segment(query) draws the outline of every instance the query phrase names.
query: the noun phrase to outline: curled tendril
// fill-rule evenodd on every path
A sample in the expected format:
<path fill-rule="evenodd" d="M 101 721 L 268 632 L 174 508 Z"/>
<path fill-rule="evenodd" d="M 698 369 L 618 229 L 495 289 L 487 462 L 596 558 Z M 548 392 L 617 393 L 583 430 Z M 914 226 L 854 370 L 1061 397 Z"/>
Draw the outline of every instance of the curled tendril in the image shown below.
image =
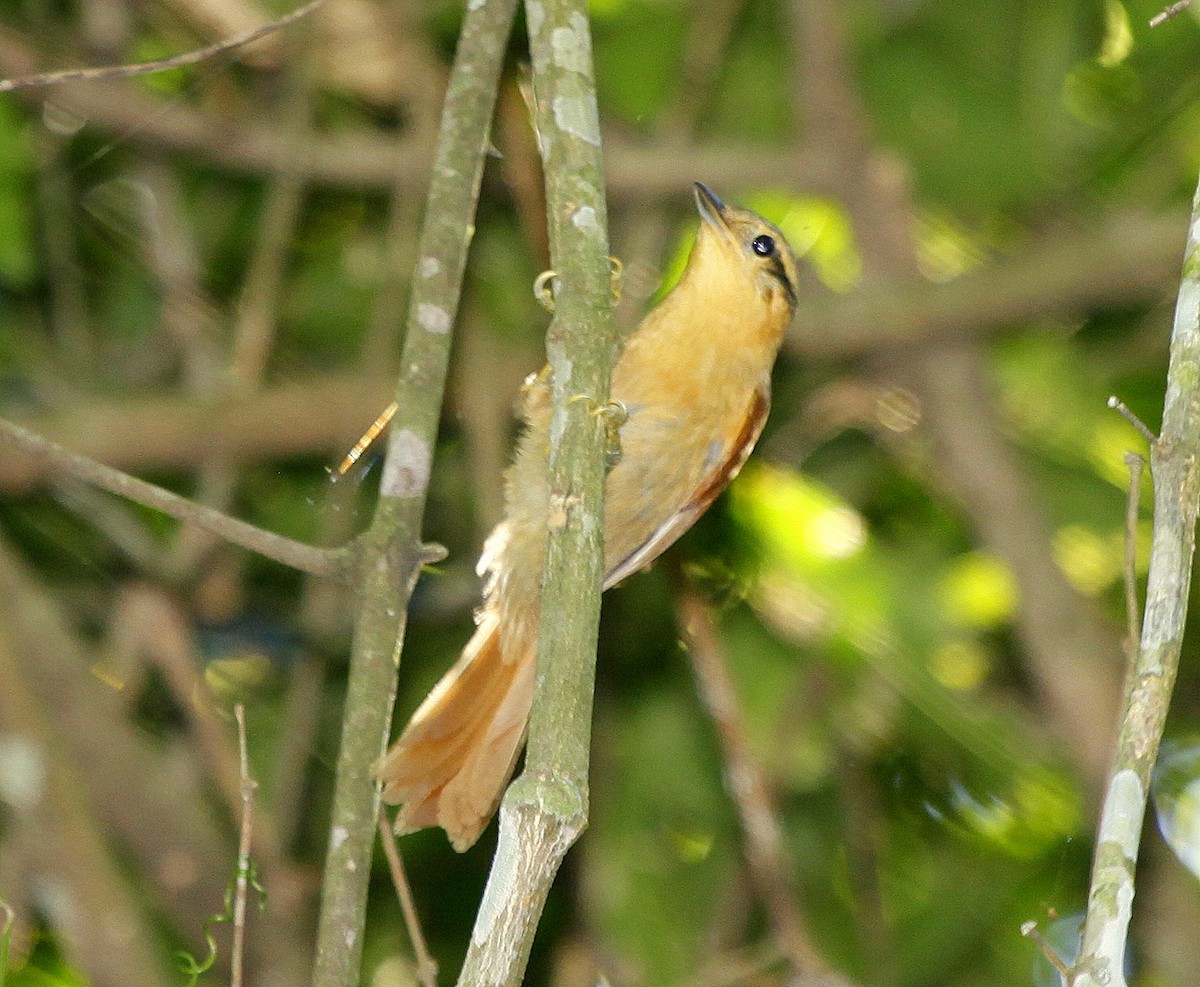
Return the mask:
<path fill-rule="evenodd" d="M 257 868 L 252 860 L 247 860 L 244 866 L 239 864 L 226 889 L 223 900 L 224 911 L 211 915 L 202 927 L 208 953 L 203 960 L 198 960 L 188 951 L 180 951 L 175 955 L 176 968 L 189 978 L 186 987 L 195 987 L 201 975 L 209 971 L 217 961 L 218 949 L 212 930 L 218 925 L 234 921 L 234 897 L 238 880 L 244 877 L 249 887 L 258 894 L 257 906 L 260 914 L 265 910 L 266 892 L 258 877 Z"/>

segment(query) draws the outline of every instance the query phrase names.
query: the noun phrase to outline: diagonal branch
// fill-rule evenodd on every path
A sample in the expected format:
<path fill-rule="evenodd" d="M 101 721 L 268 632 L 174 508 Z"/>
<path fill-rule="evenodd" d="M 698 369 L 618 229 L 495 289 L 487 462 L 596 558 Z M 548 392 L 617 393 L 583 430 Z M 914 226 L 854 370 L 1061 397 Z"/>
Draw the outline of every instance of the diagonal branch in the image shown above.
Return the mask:
<path fill-rule="evenodd" d="M 196 64 L 252 43 L 305 17 L 324 4 L 328 0 L 310 0 L 299 8 L 273 21 L 211 45 L 172 56 L 141 63 L 68 70 L 30 75 L 0 80 L 0 93 L 36 88 L 42 88 L 66 83 L 129 78 L 171 70 Z"/>
<path fill-rule="evenodd" d="M 37 458 L 58 473 L 85 481 L 95 486 L 211 532 L 230 542 L 302 571 L 347 582 L 352 574 L 350 548 L 321 549 L 264 530 L 66 449 L 14 423 L 0 419 L 0 441 L 16 447 Z"/>
<path fill-rule="evenodd" d="M 445 100 L 412 285 L 400 375 L 394 397 L 398 411 L 392 423 L 380 486 L 380 498 L 370 527 L 362 538 L 360 600 L 353 641 L 322 895 L 313 978 L 313 987 L 355 987 L 360 977 L 368 885 L 380 800 L 372 767 L 387 747 L 395 695 L 398 663 L 406 629 L 407 604 L 428 551 L 420 542 L 421 528 L 448 363 L 452 328 L 456 317 L 500 73 L 517 0 L 490 0 L 468 4 Z"/>

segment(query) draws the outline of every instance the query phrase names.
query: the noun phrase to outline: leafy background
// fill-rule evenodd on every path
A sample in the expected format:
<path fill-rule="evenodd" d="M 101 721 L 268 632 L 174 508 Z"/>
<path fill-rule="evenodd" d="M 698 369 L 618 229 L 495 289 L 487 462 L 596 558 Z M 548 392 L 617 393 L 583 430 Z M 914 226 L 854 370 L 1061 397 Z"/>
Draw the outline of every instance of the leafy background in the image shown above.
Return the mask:
<path fill-rule="evenodd" d="M 1056 983 L 1019 926 L 1032 918 L 1067 956 L 1085 893 L 1098 790 L 1118 705 L 1124 629 L 1125 454 L 1145 444 L 1104 402 L 1116 393 L 1153 428 L 1161 406 L 1170 313 L 1200 151 L 1196 21 L 1186 15 L 1150 31 L 1156 3 L 598 0 L 591 7 L 615 249 L 627 265 L 620 315 L 631 326 L 661 280 L 679 272 L 694 228 L 688 185 L 694 178 L 779 222 L 805 261 L 804 300 L 777 370 L 775 408 L 756 460 L 668 559 L 609 595 L 602 634 L 590 828 L 558 880 L 536 948 L 530 982 L 694 985 L 783 982 L 790 976 L 786 915 L 830 963 L 864 986 Z M 74 448 L 295 538 L 334 542 L 366 524 L 376 475 L 373 455 L 337 484 L 327 472 L 384 405 L 398 352 L 397 332 L 441 93 L 460 15 L 458 6 L 333 0 L 313 18 L 233 59 L 142 80 L 78 84 L 0 100 L 0 404 L 4 414 Z M 353 603 L 342 593 L 59 479 L 5 450 L 0 474 L 0 897 L 15 909 L 8 984 L 169 984 L 176 950 L 204 953 L 202 930 L 233 871 L 237 804 L 230 703 L 247 702 L 252 766 L 261 785 L 256 854 L 269 892 L 265 913 L 251 917 L 250 983 L 306 981 Z M 529 288 L 546 261 L 536 155 L 518 88 L 525 44 L 517 27 L 485 180 L 425 532 L 451 552 L 419 585 L 401 675 L 400 716 L 412 709 L 468 637 L 477 591 L 472 560 L 497 513 L 515 389 L 540 358 L 545 319 Z M 205 43 L 286 11 L 279 4 L 13 0 L 0 10 L 0 73 L 149 58 Z M 1186 985 L 1198 968 L 1195 820 L 1197 685 L 1188 641 L 1151 823 L 1139 876 L 1132 972 L 1139 985 Z M 747 865 L 747 839 L 722 774 L 728 754 L 698 693 L 677 615 L 686 599 L 707 613 L 744 712 L 744 741 L 768 781 L 783 840 L 774 905 Z M 401 841 L 426 933 L 447 980 L 462 957 L 495 836 L 460 857 L 430 831 Z M 413 980 L 406 935 L 381 864 L 370 909 L 363 979 L 380 987 Z M 880 260 L 897 225 L 913 246 L 911 277 Z M 1148 518 L 1134 532 L 1144 567 Z"/>

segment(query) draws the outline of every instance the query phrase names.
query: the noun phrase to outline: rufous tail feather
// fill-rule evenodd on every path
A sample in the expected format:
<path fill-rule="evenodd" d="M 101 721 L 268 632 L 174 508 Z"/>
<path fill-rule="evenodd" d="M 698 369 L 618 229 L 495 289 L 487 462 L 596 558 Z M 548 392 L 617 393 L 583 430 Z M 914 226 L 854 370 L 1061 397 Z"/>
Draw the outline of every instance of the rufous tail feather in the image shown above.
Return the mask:
<path fill-rule="evenodd" d="M 498 618 L 486 613 L 456 664 L 446 673 L 418 709 L 401 736 L 380 761 L 376 774 L 383 784 L 384 801 L 402 805 L 395 822 L 396 832 L 400 835 L 430 826 L 442 826 L 455 849 L 461 852 L 474 844 L 496 809 L 523 743 L 532 699 L 535 661 L 533 655 L 518 655 L 506 660 L 501 650 Z"/>

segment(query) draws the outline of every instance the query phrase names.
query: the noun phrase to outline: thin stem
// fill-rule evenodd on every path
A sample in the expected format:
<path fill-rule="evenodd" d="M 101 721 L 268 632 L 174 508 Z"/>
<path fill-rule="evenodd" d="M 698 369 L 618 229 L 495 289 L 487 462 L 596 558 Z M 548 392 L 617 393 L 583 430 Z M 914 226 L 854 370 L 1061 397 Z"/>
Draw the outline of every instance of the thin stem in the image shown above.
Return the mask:
<path fill-rule="evenodd" d="M 250 855 L 253 826 L 254 802 L 257 782 L 250 777 L 244 704 L 238 703 L 234 710 L 237 726 L 241 788 L 242 811 L 239 834 L 239 845 L 234 907 L 233 940 L 231 952 L 231 987 L 241 987 L 243 979 L 245 936 L 246 901 L 251 866 Z"/>
<path fill-rule="evenodd" d="M 1153 445 L 1157 440 L 1157 436 L 1128 407 L 1125 403 L 1115 396 L 1110 396 L 1107 402 L 1109 408 L 1115 410 L 1130 423 L 1149 444 Z"/>
<path fill-rule="evenodd" d="M 0 419 L 0 440 L 21 449 L 64 476 L 73 477 L 216 534 L 228 541 L 301 571 L 346 582 L 351 576 L 349 548 L 321 549 L 269 532 L 73 452 L 10 421 Z"/>
<path fill-rule="evenodd" d="M 1062 977 L 1066 978 L 1070 976 L 1071 971 L 1037 929 L 1036 922 L 1028 921 L 1021 925 L 1021 934 L 1032 941 L 1039 949 L 1047 961 Z"/>
<path fill-rule="evenodd" d="M 381 805 L 378 828 L 381 842 L 415 956 L 418 976 L 424 987 L 437 987 L 438 966 L 428 949 L 394 832 L 385 810 Z"/>
<path fill-rule="evenodd" d="M 71 70 L 31 75 L 0 81 L 0 93 L 67 83 L 125 78 L 162 72 L 199 63 L 254 42 L 303 18 L 324 4 L 328 0 L 310 0 L 306 4 L 290 13 L 257 28 L 246 31 L 212 45 L 160 59 L 135 64 Z"/>
<path fill-rule="evenodd" d="M 1149 26 L 1152 28 L 1160 26 L 1161 24 L 1174 17 L 1190 6 L 1192 0 L 1179 0 L 1169 5 L 1149 20 Z"/>

